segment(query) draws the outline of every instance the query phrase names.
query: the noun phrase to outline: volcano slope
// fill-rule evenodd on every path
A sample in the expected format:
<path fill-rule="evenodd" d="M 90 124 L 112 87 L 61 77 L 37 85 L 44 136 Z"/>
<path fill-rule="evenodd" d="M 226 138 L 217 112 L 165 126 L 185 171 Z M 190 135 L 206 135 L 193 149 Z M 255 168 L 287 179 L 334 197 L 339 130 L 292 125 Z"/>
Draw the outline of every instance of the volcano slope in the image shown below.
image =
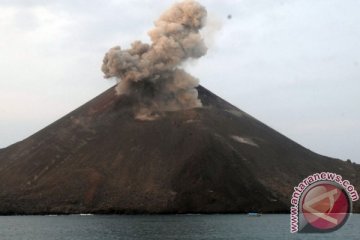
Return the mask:
<path fill-rule="evenodd" d="M 274 212 L 288 212 L 293 188 L 305 177 L 316 172 L 328 171 L 337 173 L 349 180 L 359 189 L 359 165 L 338 160 L 319 155 L 303 147 L 284 136 L 200 86 L 198 92 L 204 107 L 187 110 L 167 113 L 160 118 L 150 121 L 135 120 L 133 116 L 133 100 L 126 96 L 117 96 L 112 88 L 49 126 L 26 139 L 0 151 L 0 214 L 93 213 L 238 213 L 251 211 Z M 355 210 L 359 212 L 359 205 L 354 204 Z"/>

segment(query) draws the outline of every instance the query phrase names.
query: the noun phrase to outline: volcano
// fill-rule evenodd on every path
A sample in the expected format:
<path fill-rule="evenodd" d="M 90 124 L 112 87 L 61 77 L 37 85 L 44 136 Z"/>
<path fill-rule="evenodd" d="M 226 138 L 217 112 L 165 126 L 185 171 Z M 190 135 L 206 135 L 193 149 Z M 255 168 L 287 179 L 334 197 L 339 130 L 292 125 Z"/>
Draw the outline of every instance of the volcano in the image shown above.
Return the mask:
<path fill-rule="evenodd" d="M 203 107 L 165 113 L 160 117 L 150 121 L 136 120 L 133 113 L 134 101 L 130 96 L 117 96 L 112 88 L 40 131 L 26 139 L 0 151 L 0 214 L 103 213 L 239 213 L 252 211 L 271 212 L 288 212 L 293 187 L 310 174 L 324 171 L 335 172 L 350 180 L 355 187 L 360 188 L 359 165 L 319 155 L 305 148 L 291 140 L 220 98 L 203 87 L 197 87 Z M 354 204 L 355 210 L 359 212 L 359 205 Z"/>

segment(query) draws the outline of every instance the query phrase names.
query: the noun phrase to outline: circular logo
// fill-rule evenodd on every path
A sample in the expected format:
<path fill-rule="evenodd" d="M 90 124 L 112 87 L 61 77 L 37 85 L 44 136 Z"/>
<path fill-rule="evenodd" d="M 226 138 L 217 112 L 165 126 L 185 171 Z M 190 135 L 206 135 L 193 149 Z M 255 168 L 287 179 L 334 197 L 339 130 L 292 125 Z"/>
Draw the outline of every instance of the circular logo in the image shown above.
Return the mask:
<path fill-rule="evenodd" d="M 306 227 L 309 232 L 310 228 L 313 232 L 329 232 L 334 231 L 344 225 L 351 211 L 351 202 L 349 197 L 345 190 L 341 186 L 336 184 L 332 182 L 320 182 L 309 187 L 302 197 L 301 203 L 302 213 L 308 225 Z"/>

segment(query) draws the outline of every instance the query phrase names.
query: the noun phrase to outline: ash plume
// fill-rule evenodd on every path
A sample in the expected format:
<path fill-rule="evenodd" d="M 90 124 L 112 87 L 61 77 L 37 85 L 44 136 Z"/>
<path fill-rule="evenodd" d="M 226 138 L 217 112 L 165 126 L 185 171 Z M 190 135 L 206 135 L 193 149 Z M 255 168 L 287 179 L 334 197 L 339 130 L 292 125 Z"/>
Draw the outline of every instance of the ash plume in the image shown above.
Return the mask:
<path fill-rule="evenodd" d="M 133 42 L 130 49 L 123 50 L 118 46 L 111 48 L 106 54 L 103 61 L 102 70 L 107 78 L 115 77 L 118 81 L 116 88 L 117 94 L 121 95 L 124 94 L 132 96 L 137 102 L 136 117 L 147 121 L 157 114 L 166 111 L 174 111 L 198 107 L 202 105 L 197 93 L 198 80 L 181 68 L 181 64 L 188 59 L 196 59 L 201 57 L 206 54 L 207 48 L 199 31 L 205 24 L 207 13 L 206 9 L 196 1 L 188 0 L 173 5 L 169 10 L 165 11 L 155 23 L 155 27 L 148 32 L 152 42 L 151 44 L 143 43 L 139 41 Z"/>

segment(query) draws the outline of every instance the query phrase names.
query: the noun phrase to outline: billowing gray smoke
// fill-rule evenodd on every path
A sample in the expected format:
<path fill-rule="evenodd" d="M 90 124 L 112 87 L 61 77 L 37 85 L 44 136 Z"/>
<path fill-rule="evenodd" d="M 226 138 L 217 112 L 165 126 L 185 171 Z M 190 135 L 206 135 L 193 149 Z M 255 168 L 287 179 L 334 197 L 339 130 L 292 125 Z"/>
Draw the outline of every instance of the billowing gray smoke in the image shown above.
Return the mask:
<path fill-rule="evenodd" d="M 198 98 L 198 93 L 195 87 L 198 86 L 198 80 L 180 68 L 182 63 L 188 59 L 196 59 L 201 57 L 206 54 L 207 50 L 203 39 L 199 33 L 199 31 L 205 24 L 207 12 L 205 8 L 194 0 L 189 0 L 174 4 L 170 9 L 163 13 L 159 19 L 155 23 L 155 28 L 148 32 L 152 42 L 150 45 L 139 41 L 135 41 L 130 49 L 123 50 L 118 46 L 111 48 L 106 54 L 103 61 L 102 70 L 105 74 L 105 78 L 117 77 L 118 81 L 116 88 L 118 94 L 125 94 L 130 95 L 137 100 L 137 105 L 136 114 L 138 118 L 145 119 L 165 111 L 173 111 L 192 108 L 201 106 L 201 102 Z"/>

